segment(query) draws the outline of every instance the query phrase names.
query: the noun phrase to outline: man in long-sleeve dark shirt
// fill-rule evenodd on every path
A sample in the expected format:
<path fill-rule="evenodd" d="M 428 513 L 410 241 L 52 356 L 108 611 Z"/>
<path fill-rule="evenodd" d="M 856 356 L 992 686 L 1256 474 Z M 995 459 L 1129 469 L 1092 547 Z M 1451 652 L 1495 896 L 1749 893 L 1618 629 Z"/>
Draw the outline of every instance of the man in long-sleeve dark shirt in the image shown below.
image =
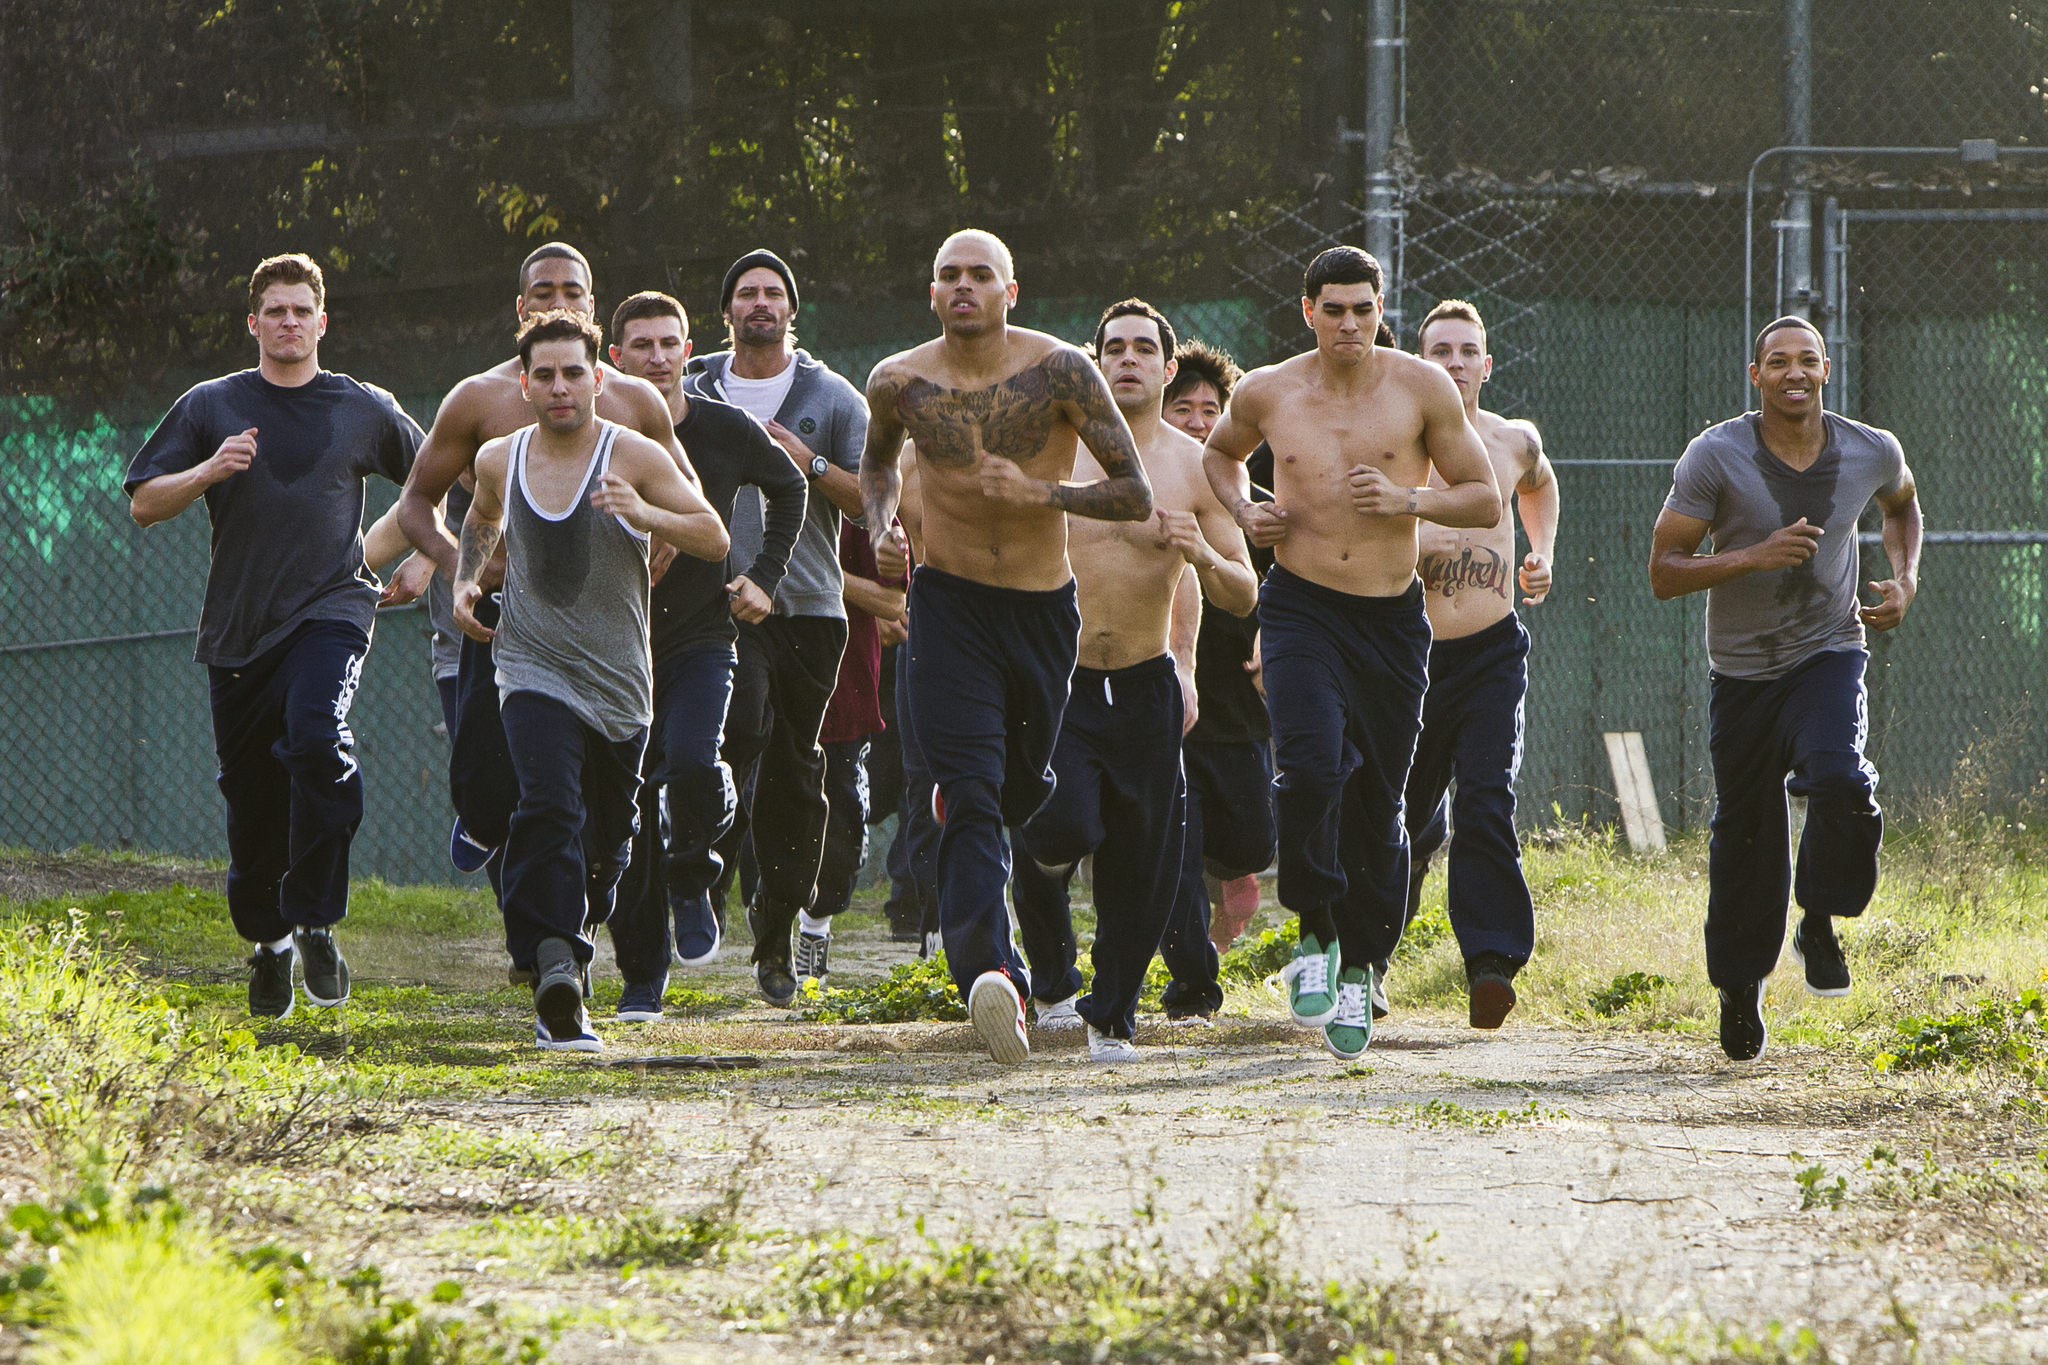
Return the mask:
<path fill-rule="evenodd" d="M 708 895 L 723 866 L 713 847 L 730 826 L 737 806 L 733 776 L 720 751 L 736 662 L 736 621 L 759 622 L 768 615 L 805 517 L 809 483 L 758 419 L 739 408 L 683 389 L 684 362 L 689 350 L 687 317 L 678 301 L 661 293 L 641 293 L 624 300 L 613 317 L 611 356 L 622 372 L 652 381 L 668 400 L 678 436 L 702 482 L 704 495 L 730 527 L 736 495 L 742 486 L 758 487 L 765 503 L 760 548 L 748 564 L 679 558 L 652 592 L 651 632 L 655 679 L 654 719 L 640 796 L 640 827 L 611 927 L 624 987 L 617 1014 L 623 1022 L 659 1020 L 671 958 L 669 922 L 673 910 L 675 955 L 686 965 L 708 964 L 718 953 L 724 929 Z"/>

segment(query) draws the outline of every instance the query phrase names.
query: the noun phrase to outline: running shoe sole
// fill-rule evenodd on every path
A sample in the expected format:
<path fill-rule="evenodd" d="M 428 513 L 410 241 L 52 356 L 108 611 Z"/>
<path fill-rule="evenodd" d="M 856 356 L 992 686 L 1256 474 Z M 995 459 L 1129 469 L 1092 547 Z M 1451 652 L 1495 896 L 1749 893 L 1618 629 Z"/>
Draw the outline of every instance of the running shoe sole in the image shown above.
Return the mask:
<path fill-rule="evenodd" d="M 614 1016 L 617 1021 L 625 1023 L 649 1023 L 662 1021 L 664 1017 L 663 1011 L 657 1010 L 651 1011 L 639 1010 L 619 1011 Z"/>
<path fill-rule="evenodd" d="M 556 1038 L 543 1020 L 536 1022 L 536 1047 L 540 1050 L 557 1052 L 596 1053 L 605 1050 L 601 1038 L 588 1035 L 579 1035 L 565 1040 Z"/>
<path fill-rule="evenodd" d="M 987 973 L 975 982 L 971 992 L 968 1009 L 972 1026 L 995 1062 L 1005 1065 L 1017 1065 L 1029 1059 L 1030 1049 L 1022 1023 L 1020 995 L 996 973 Z"/>
<path fill-rule="evenodd" d="M 1511 983 L 1501 977 L 1488 975 L 1481 977 L 1470 985 L 1469 1022 L 1474 1029 L 1493 1030 L 1499 1029 L 1516 1003 L 1516 996 Z"/>

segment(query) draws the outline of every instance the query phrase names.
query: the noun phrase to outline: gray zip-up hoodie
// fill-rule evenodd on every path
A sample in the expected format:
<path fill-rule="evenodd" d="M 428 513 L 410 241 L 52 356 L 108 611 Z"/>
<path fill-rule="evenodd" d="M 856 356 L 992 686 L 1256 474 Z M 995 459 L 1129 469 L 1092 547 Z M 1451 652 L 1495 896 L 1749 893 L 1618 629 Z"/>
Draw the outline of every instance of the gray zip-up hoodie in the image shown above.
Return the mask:
<path fill-rule="evenodd" d="M 797 372 L 775 419 L 815 454 L 822 455 L 849 472 L 858 473 L 870 414 L 863 396 L 852 384 L 800 348 L 793 357 Z M 814 491 L 809 499 L 804 522 L 785 575 L 775 594 L 774 609 L 777 615 L 845 618 L 842 572 L 837 558 L 841 512 L 829 499 Z M 748 485 L 737 492 L 730 528 L 733 564 L 749 564 L 758 552 L 763 533 L 762 504 L 758 489 Z M 685 382 L 691 392 L 730 402 L 723 384 L 733 355 L 726 351 L 690 360 Z"/>

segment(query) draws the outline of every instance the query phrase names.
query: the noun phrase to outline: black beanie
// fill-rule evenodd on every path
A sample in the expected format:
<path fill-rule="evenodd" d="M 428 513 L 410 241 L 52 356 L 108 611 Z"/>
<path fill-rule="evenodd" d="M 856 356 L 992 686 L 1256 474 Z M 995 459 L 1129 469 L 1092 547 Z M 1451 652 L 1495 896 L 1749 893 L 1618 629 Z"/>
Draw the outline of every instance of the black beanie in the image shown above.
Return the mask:
<path fill-rule="evenodd" d="M 728 269 L 723 280 L 719 312 L 722 317 L 728 312 L 738 281 L 746 272 L 758 268 L 769 268 L 783 279 L 793 314 L 799 305 L 798 290 L 789 267 L 776 253 L 766 249 L 757 249 L 742 256 Z"/>

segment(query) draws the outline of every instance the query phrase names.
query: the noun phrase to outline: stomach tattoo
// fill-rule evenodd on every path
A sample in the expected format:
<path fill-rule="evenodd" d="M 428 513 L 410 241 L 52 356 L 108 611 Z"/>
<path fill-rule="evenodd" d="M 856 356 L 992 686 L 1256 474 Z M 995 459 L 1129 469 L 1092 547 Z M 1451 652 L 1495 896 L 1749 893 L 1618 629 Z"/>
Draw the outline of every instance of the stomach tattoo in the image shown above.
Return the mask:
<path fill-rule="evenodd" d="M 1462 591 L 1475 590 L 1491 592 L 1505 600 L 1510 597 L 1511 565 L 1490 547 L 1466 547 L 1458 556 L 1430 554 L 1422 557 L 1419 570 L 1425 589 L 1428 593 L 1450 599 Z"/>

